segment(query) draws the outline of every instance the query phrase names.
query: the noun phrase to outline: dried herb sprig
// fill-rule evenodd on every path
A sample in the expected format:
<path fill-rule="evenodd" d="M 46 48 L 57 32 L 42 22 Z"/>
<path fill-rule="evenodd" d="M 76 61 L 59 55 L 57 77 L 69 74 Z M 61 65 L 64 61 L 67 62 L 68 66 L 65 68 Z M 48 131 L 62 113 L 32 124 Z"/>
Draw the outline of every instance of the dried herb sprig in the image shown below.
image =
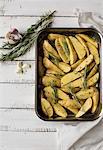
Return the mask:
<path fill-rule="evenodd" d="M 22 56 L 29 51 L 32 46 L 34 43 L 38 35 L 41 30 L 46 28 L 47 27 L 53 22 L 53 18 L 55 11 L 51 12 L 50 12 L 40 18 L 40 20 L 38 20 L 36 24 L 33 25 L 29 28 L 27 30 L 23 35 L 23 37 L 16 46 L 14 44 L 14 47 L 11 47 L 11 51 L 6 54 L 2 54 L 1 58 L 0 59 L 2 61 L 9 61 L 9 60 L 11 61 L 18 57 Z M 6 49 L 7 49 L 7 44 L 6 44 L 1 48 Z M 8 49 L 10 49 L 10 43 L 8 46 Z"/>

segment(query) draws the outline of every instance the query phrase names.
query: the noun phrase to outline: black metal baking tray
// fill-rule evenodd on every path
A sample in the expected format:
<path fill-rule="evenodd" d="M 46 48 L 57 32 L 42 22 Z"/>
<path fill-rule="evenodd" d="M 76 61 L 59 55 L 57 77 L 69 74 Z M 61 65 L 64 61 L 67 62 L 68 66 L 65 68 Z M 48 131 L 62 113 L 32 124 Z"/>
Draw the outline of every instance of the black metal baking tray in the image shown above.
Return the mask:
<path fill-rule="evenodd" d="M 102 98 L 102 56 L 102 50 L 101 52 L 102 44 L 102 37 L 100 33 L 95 29 L 91 28 L 49 28 L 42 30 L 39 34 L 37 39 L 35 52 L 36 56 L 36 60 L 35 75 L 35 109 L 37 116 L 43 120 L 48 121 L 76 121 L 74 120 L 85 121 L 94 120 L 101 116 L 103 112 L 102 109 L 102 103 L 103 105 Z M 86 114 L 79 118 L 75 118 L 73 114 L 69 112 L 69 114 L 67 118 L 56 117 L 54 118 L 49 118 L 43 114 L 41 107 L 41 94 L 43 87 L 41 77 L 43 72 L 42 71 L 40 65 L 42 65 L 44 71 L 45 71 L 45 67 L 44 67 L 42 62 L 43 58 L 43 47 L 42 49 L 43 41 L 48 38 L 47 37 L 49 33 L 54 33 L 68 35 L 72 35 L 72 36 L 78 33 L 82 33 L 86 34 L 90 36 L 92 36 L 96 39 L 97 39 L 99 47 L 100 59 L 100 63 L 99 68 L 100 72 L 99 87 L 98 87 L 100 95 L 100 100 L 99 102 L 97 111 L 93 114 L 90 113 Z"/>

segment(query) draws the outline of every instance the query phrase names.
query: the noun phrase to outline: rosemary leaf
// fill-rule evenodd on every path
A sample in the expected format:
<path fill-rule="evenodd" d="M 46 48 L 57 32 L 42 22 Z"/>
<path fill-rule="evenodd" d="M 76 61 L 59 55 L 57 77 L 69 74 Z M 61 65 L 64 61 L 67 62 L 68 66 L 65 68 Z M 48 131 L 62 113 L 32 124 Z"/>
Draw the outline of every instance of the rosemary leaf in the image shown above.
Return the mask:
<path fill-rule="evenodd" d="M 11 47 L 11 45 L 7 43 L 6 45 L 1 48 L 6 49 L 8 49 L 6 48 L 7 46 L 9 50 L 10 49 L 11 51 L 6 54 L 2 54 L 1 58 L 0 59 L 2 61 L 7 61 L 11 60 L 10 61 L 14 60 L 14 59 L 19 57 L 22 56 L 28 52 L 33 45 L 38 35 L 41 30 L 46 28 L 47 27 L 53 22 L 53 18 L 55 11 L 51 12 L 50 12 L 40 18 L 40 20 L 38 20 L 36 24 L 33 25 L 29 28 L 27 30 L 23 35 L 23 37 L 19 42 L 17 45 L 12 45 Z"/>

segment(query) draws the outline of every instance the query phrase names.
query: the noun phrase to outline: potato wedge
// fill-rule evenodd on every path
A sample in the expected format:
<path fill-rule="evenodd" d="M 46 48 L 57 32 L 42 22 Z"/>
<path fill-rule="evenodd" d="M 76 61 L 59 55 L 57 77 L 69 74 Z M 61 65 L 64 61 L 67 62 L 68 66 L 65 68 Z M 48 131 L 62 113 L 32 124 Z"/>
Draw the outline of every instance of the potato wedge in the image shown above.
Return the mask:
<path fill-rule="evenodd" d="M 48 69 L 50 69 L 55 71 L 62 75 L 64 75 L 64 72 L 61 70 L 54 64 L 46 57 L 45 56 L 43 60 L 44 66 Z"/>
<path fill-rule="evenodd" d="M 99 99 L 99 92 L 97 88 L 94 88 L 94 93 L 92 97 L 92 99 L 93 103 L 91 112 L 94 113 L 95 113 L 96 110 L 98 105 Z"/>
<path fill-rule="evenodd" d="M 78 88 L 76 87 L 82 88 L 83 86 L 84 78 L 82 77 L 78 79 L 69 83 L 69 86 L 73 88 Z"/>
<path fill-rule="evenodd" d="M 50 44 L 47 40 L 44 40 L 43 47 L 45 50 L 46 50 L 59 59 L 60 59 L 60 57 L 57 52 Z"/>
<path fill-rule="evenodd" d="M 96 47 L 97 48 L 98 48 L 98 44 L 97 41 L 96 41 L 92 38 L 87 35 L 83 34 L 77 34 L 86 41 L 90 43 Z"/>
<path fill-rule="evenodd" d="M 80 59 L 84 58 L 86 54 L 86 50 L 85 49 L 82 45 L 75 37 L 71 36 L 69 36 L 69 38 L 71 41 L 73 45 L 73 47 L 74 47 L 77 54 L 79 58 Z"/>
<path fill-rule="evenodd" d="M 57 115 L 62 117 L 65 118 L 67 117 L 67 113 L 65 109 L 58 103 L 54 103 L 54 100 L 50 99 L 47 100 L 51 103 L 51 104 L 54 110 Z"/>
<path fill-rule="evenodd" d="M 95 65 L 87 77 L 87 81 L 89 79 L 94 75 L 95 75 L 96 71 L 97 72 L 98 67 L 99 66 Z"/>
<path fill-rule="evenodd" d="M 88 98 L 83 105 L 79 111 L 76 115 L 76 118 L 78 118 L 82 116 L 90 109 L 91 109 L 92 105 L 92 99 L 90 98 Z"/>
<path fill-rule="evenodd" d="M 56 71 L 55 71 L 51 69 L 47 69 L 46 74 L 52 74 L 56 76 L 61 77 L 61 74 Z"/>
<path fill-rule="evenodd" d="M 64 35 L 51 33 L 48 35 L 48 39 L 51 40 L 55 40 L 59 38 L 60 37 L 64 37 Z"/>
<path fill-rule="evenodd" d="M 58 88 L 57 90 L 57 94 L 59 99 L 67 100 L 71 100 L 70 99 L 69 95 L 68 95 L 64 92 Z"/>
<path fill-rule="evenodd" d="M 88 72 L 95 66 L 95 62 L 93 61 L 93 62 L 89 64 L 91 65 L 88 65 Z"/>
<path fill-rule="evenodd" d="M 50 76 L 47 75 L 42 78 L 42 82 L 44 86 L 55 86 L 60 87 L 61 86 L 61 82 L 60 79 L 56 78 L 58 77 Z"/>
<path fill-rule="evenodd" d="M 74 49 L 70 40 L 66 37 L 67 38 L 65 38 L 70 52 L 70 63 L 71 65 L 75 63 L 77 59 L 77 55 L 75 50 Z"/>
<path fill-rule="evenodd" d="M 81 77 L 82 75 L 83 77 L 83 71 L 81 72 L 76 72 L 78 73 L 72 72 L 71 72 L 65 75 L 61 78 L 61 86 L 65 86 L 64 85 L 69 83 L 74 80 Z"/>
<path fill-rule="evenodd" d="M 51 117 L 53 116 L 53 109 L 51 105 L 45 98 L 41 98 L 41 104 L 42 110 L 46 116 Z"/>
<path fill-rule="evenodd" d="M 82 44 L 86 51 L 87 55 L 88 56 L 89 56 L 89 52 L 86 42 L 82 39 L 84 38 L 81 38 L 77 33 L 76 37 L 81 44 Z"/>
<path fill-rule="evenodd" d="M 87 45 L 91 54 L 92 54 L 97 65 L 100 63 L 99 53 L 97 48 L 93 45 L 91 43 L 87 42 Z"/>
<path fill-rule="evenodd" d="M 83 91 L 83 89 L 76 93 L 77 98 L 80 99 L 86 99 L 93 96 L 94 90 L 95 89 L 91 88 L 89 89 L 84 89 Z"/>
<path fill-rule="evenodd" d="M 71 67 L 74 71 L 75 67 L 76 69 L 77 67 L 78 66 L 83 62 L 85 58 L 84 58 L 82 59 L 81 59 L 77 61 L 73 64 L 72 63 Z"/>
<path fill-rule="evenodd" d="M 67 73 L 71 70 L 71 66 L 68 64 L 63 62 L 59 62 L 59 67 L 63 72 Z"/>
<path fill-rule="evenodd" d="M 59 55 L 63 61 L 63 62 L 68 63 L 69 63 L 67 56 L 66 56 L 64 51 L 63 50 L 62 46 L 60 44 L 58 39 L 56 39 L 55 42 L 55 46 L 57 50 Z"/>
<path fill-rule="evenodd" d="M 88 78 L 87 85 L 89 87 L 95 85 L 99 79 L 99 72 L 96 73 L 96 74 L 89 79 Z"/>
<path fill-rule="evenodd" d="M 78 113 L 78 108 L 73 107 L 73 103 L 72 105 L 71 102 L 67 100 L 59 100 L 58 103 L 73 113 L 76 114 Z"/>
<path fill-rule="evenodd" d="M 55 99 L 55 94 L 54 89 L 50 86 L 48 86 L 43 89 L 44 93 L 44 95 L 48 98 L 56 100 Z M 55 102 L 55 101 L 54 100 L 54 102 Z"/>
<path fill-rule="evenodd" d="M 77 87 L 73 87 L 71 86 L 70 82 L 69 84 L 67 84 L 62 87 L 61 87 L 61 90 L 67 93 L 70 93 L 70 87 L 72 87 L 73 91 L 75 93 L 75 92 L 78 92 L 80 90 L 79 86 L 77 85 Z M 78 80 L 78 79 L 77 79 Z M 74 81 L 73 82 L 74 82 Z M 72 82 L 71 82 L 72 83 Z M 75 85 L 74 86 L 75 86 Z"/>
<path fill-rule="evenodd" d="M 61 37 L 58 39 L 61 46 L 67 58 L 68 62 L 70 61 L 70 51 L 69 51 L 67 43 L 65 37 Z"/>
<path fill-rule="evenodd" d="M 74 70 L 77 72 L 82 70 L 93 61 L 93 55 L 91 53 L 79 66 Z"/>

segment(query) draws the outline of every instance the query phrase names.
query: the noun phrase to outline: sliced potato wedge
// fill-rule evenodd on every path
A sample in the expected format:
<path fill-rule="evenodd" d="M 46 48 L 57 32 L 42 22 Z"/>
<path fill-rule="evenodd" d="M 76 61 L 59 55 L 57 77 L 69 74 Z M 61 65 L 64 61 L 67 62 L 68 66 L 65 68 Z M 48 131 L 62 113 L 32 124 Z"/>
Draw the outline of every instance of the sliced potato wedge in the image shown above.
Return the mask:
<path fill-rule="evenodd" d="M 66 56 L 64 51 L 63 50 L 62 46 L 60 44 L 58 39 L 56 39 L 55 42 L 55 46 L 57 50 L 59 55 L 63 61 L 63 62 L 68 63 L 69 62 L 67 56 Z"/>
<path fill-rule="evenodd" d="M 72 105 L 71 102 L 67 100 L 60 100 L 57 102 L 67 109 L 73 113 L 76 114 L 78 113 L 78 108 L 73 107 L 73 103 Z"/>
<path fill-rule="evenodd" d="M 82 70 L 87 66 L 93 61 L 93 55 L 91 53 L 79 66 L 74 70 L 77 72 Z"/>
<path fill-rule="evenodd" d="M 75 88 L 79 87 L 82 88 L 83 86 L 84 78 L 82 77 L 78 79 L 69 83 L 70 87 Z"/>
<path fill-rule="evenodd" d="M 80 88 L 78 88 L 79 86 L 77 85 L 77 87 L 73 87 L 71 85 L 70 83 L 63 86 L 63 87 L 61 87 L 61 90 L 67 93 L 70 93 L 70 87 L 72 87 L 73 91 L 75 93 L 75 92 L 78 92 L 80 90 Z M 76 86 L 74 85 L 74 86 Z M 78 79 L 77 79 L 78 80 Z M 73 82 L 74 82 L 74 81 Z M 72 82 L 71 82 L 72 83 Z"/>
<path fill-rule="evenodd" d="M 55 99 L 55 94 L 54 89 L 50 86 L 48 86 L 43 89 L 44 93 L 44 95 L 48 98 L 56 100 Z M 55 102 L 55 101 L 54 100 L 54 102 Z"/>
<path fill-rule="evenodd" d="M 50 69 L 55 71 L 62 75 L 64 75 L 64 72 L 61 70 L 55 65 L 46 57 L 45 56 L 43 60 L 44 66 L 48 69 Z"/>
<path fill-rule="evenodd" d="M 78 118 L 82 116 L 90 109 L 91 109 L 92 105 L 92 99 L 90 98 L 88 98 L 83 105 L 79 111 L 76 115 L 76 118 Z"/>
<path fill-rule="evenodd" d="M 82 44 L 86 51 L 87 55 L 88 56 L 89 56 L 89 52 L 86 42 L 82 39 L 84 38 L 81 38 L 77 33 L 76 37 L 81 44 Z"/>
<path fill-rule="evenodd" d="M 66 37 L 67 38 L 65 38 L 70 52 L 70 63 L 71 65 L 75 63 L 77 59 L 77 55 L 75 50 L 72 45 L 71 41 Z"/>
<path fill-rule="evenodd" d="M 77 98 L 80 99 L 86 99 L 93 96 L 94 90 L 95 89 L 91 88 L 89 89 L 84 89 L 83 91 L 83 89 L 76 93 Z"/>
<path fill-rule="evenodd" d="M 77 67 L 78 66 L 83 62 L 85 58 L 84 58 L 82 59 L 81 59 L 77 61 L 73 64 L 72 63 L 71 67 L 74 71 L 75 67 L 76 69 Z"/>
<path fill-rule="evenodd" d="M 57 90 L 57 94 L 59 99 L 67 100 L 71 100 L 70 99 L 69 95 L 68 95 L 64 92 L 58 88 Z"/>
<path fill-rule="evenodd" d="M 64 37 L 64 35 L 51 33 L 48 35 L 48 39 L 51 40 L 55 40 L 59 38 L 60 37 Z"/>
<path fill-rule="evenodd" d="M 89 87 L 95 85 L 99 79 L 99 72 L 96 73 L 96 74 L 89 79 L 88 78 L 87 85 Z"/>
<path fill-rule="evenodd" d="M 74 80 L 81 77 L 82 75 L 83 77 L 83 72 L 75 72 L 77 73 L 73 72 L 71 72 L 65 75 L 61 78 L 61 86 L 65 86 L 64 85 L 69 83 Z"/>
<path fill-rule="evenodd" d="M 61 46 L 67 58 L 68 62 L 70 61 L 70 51 L 69 51 L 67 43 L 65 37 L 61 37 L 58 39 Z"/>
<path fill-rule="evenodd" d="M 42 78 L 42 82 L 44 86 L 55 86 L 60 87 L 61 86 L 61 82 L 59 78 L 58 80 L 58 78 L 54 76 L 49 76 L 47 75 Z"/>
<path fill-rule="evenodd" d="M 46 116 L 51 117 L 53 116 L 53 109 L 51 105 L 45 98 L 41 98 L 41 104 L 42 110 Z"/>
<path fill-rule="evenodd" d="M 71 66 L 68 64 L 63 62 L 59 62 L 59 67 L 63 72 L 67 73 L 71 70 Z"/>
<path fill-rule="evenodd" d="M 59 59 L 60 59 L 60 57 L 56 51 L 50 44 L 47 40 L 44 40 L 43 47 L 45 50 L 46 50 Z"/>
<path fill-rule="evenodd" d="M 98 67 L 99 66 L 95 65 L 87 77 L 87 80 L 91 78 L 97 71 Z"/>
<path fill-rule="evenodd" d="M 84 47 L 82 45 L 75 37 L 71 36 L 69 36 L 69 38 L 71 41 L 73 45 L 73 47 L 74 47 L 77 54 L 79 58 L 80 59 L 84 58 L 85 54 L 86 56 L 86 51 Z"/>
<path fill-rule="evenodd" d="M 90 112 L 94 113 L 97 109 L 99 100 L 99 92 L 97 88 L 94 88 L 94 93 L 92 97 L 93 103 L 92 107 L 92 111 Z"/>
<path fill-rule="evenodd" d="M 67 113 L 65 109 L 58 103 L 54 103 L 54 100 L 50 99 L 47 100 L 52 104 L 50 105 L 52 105 L 54 110 L 57 115 L 62 117 L 65 118 L 67 117 Z"/>
<path fill-rule="evenodd" d="M 62 75 L 56 71 L 55 71 L 51 69 L 47 69 L 46 74 L 52 74 L 59 77 L 60 76 Z"/>
<path fill-rule="evenodd" d="M 88 65 L 88 72 L 95 66 L 95 62 L 94 61 L 89 64 L 91 65 Z"/>
<path fill-rule="evenodd" d="M 96 47 L 97 48 L 98 48 L 98 44 L 97 41 L 96 41 L 92 38 L 87 35 L 83 34 L 77 34 L 86 41 L 90 43 Z"/>
<path fill-rule="evenodd" d="M 97 48 L 93 45 L 91 43 L 87 42 L 88 47 L 91 54 L 92 54 L 97 65 L 100 63 L 99 53 Z"/>

